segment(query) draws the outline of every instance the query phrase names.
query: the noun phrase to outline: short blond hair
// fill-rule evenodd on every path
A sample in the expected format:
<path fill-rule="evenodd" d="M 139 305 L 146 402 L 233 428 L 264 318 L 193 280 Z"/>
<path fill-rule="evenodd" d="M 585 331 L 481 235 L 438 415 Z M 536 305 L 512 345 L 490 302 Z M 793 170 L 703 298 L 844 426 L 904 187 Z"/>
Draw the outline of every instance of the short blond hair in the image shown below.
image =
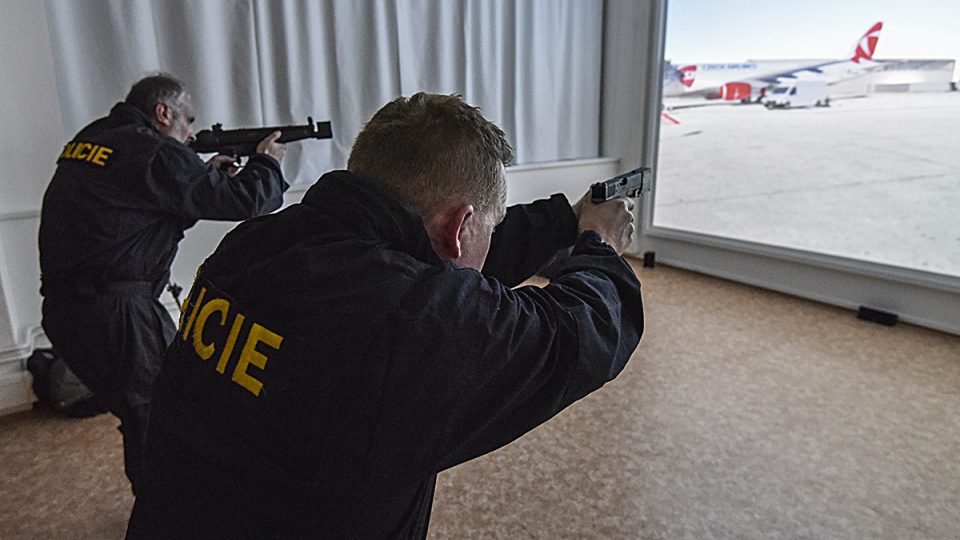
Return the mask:
<path fill-rule="evenodd" d="M 506 189 L 501 167 L 512 162 L 513 152 L 502 130 L 480 114 L 479 109 L 464 102 L 461 96 L 418 93 L 408 98 L 400 97 L 382 107 L 367 123 L 354 142 L 348 162 L 348 170 L 382 183 L 415 212 L 424 217 L 429 217 L 445 203 L 452 199 L 464 197 L 480 212 L 495 210 L 505 205 Z"/>

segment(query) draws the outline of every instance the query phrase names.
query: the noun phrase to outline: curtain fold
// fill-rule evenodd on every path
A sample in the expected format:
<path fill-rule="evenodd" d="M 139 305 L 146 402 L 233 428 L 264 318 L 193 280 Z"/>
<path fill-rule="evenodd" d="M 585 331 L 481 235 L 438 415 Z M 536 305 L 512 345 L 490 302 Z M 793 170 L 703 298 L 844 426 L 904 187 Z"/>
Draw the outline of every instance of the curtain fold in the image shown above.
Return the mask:
<path fill-rule="evenodd" d="M 292 184 L 311 183 L 326 170 L 344 167 L 353 140 L 367 118 L 388 100 L 420 91 L 461 94 L 505 130 L 515 148 L 517 164 L 598 156 L 599 149 L 603 0 L 327 0 L 322 2 L 293 0 L 91 0 L 87 1 L 45 0 L 65 127 L 71 134 L 122 99 L 132 83 L 148 73 L 165 70 L 188 84 L 197 110 L 198 130 L 220 121 L 227 128 L 304 123 L 307 116 L 332 122 L 334 139 L 290 144 L 283 168 Z"/>

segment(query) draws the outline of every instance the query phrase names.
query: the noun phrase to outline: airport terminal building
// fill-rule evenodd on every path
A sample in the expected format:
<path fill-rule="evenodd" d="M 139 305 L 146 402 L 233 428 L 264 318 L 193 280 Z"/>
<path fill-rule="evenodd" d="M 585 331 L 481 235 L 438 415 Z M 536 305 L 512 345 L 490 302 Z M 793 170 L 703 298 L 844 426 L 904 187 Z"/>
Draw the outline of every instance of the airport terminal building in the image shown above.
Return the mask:
<path fill-rule="evenodd" d="M 876 59 L 877 66 L 861 75 L 830 86 L 831 96 L 883 93 L 928 92 L 943 92 L 957 89 L 953 76 L 956 61 L 948 59 Z"/>

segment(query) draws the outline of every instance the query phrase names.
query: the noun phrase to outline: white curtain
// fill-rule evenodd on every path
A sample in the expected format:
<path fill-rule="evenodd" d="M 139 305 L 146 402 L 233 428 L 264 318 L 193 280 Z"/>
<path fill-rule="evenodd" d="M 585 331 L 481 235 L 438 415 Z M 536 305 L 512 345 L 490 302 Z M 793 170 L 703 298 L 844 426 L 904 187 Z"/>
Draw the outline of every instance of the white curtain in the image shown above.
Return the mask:
<path fill-rule="evenodd" d="M 132 83 L 150 72 L 166 71 L 183 80 L 191 88 L 200 130 L 220 121 L 227 128 L 304 123 L 308 115 L 332 122 L 334 139 L 290 144 L 284 166 L 290 183 L 311 183 L 326 170 L 344 167 L 352 142 L 365 120 L 389 99 L 422 91 L 460 94 L 506 131 L 520 163 L 595 157 L 599 154 L 603 0 L 47 0 L 47 11 L 65 128 L 71 134 L 92 120 L 104 115 L 113 103 L 122 100 Z"/>

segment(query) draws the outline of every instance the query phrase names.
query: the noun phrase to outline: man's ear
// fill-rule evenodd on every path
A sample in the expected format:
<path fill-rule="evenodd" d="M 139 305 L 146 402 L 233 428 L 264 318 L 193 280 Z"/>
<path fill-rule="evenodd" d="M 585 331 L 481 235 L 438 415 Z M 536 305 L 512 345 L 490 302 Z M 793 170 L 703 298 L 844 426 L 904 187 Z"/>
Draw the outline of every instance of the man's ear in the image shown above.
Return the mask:
<path fill-rule="evenodd" d="M 160 101 L 154 105 L 152 121 L 159 127 L 168 127 L 173 124 L 174 117 L 174 112 L 171 106 L 164 102 Z"/>
<path fill-rule="evenodd" d="M 474 212 L 473 205 L 463 203 L 452 206 L 436 214 L 426 227 L 433 249 L 438 256 L 445 260 L 457 260 L 462 256 L 460 237 L 465 222 Z"/>

